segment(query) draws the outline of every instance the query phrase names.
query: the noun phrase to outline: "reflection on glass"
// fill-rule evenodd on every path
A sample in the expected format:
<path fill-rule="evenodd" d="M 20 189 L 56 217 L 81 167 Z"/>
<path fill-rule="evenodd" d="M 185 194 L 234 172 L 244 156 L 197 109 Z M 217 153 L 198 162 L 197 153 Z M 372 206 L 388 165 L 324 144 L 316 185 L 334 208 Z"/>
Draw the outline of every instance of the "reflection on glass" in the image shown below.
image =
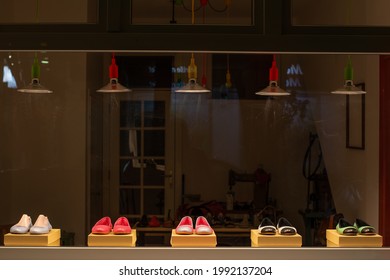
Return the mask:
<path fill-rule="evenodd" d="M 142 105 L 140 101 L 121 101 L 120 106 L 120 126 L 123 127 L 132 127 L 130 128 L 137 127 L 137 128 L 141 127 L 142 122 L 141 117 L 141 105 Z"/>
<path fill-rule="evenodd" d="M 145 101 L 144 104 L 144 126 L 147 127 L 164 127 L 165 125 L 165 102 L 163 101 Z"/>
<path fill-rule="evenodd" d="M 378 0 L 364 0 L 350 1 L 328 0 L 319 0 L 315 1 L 309 0 L 292 0 L 292 25 L 297 26 L 390 26 L 390 20 L 388 16 L 388 1 Z"/>
<path fill-rule="evenodd" d="M 147 215 L 160 215 L 164 214 L 164 189 L 145 189 L 144 192 L 144 213 Z"/>
<path fill-rule="evenodd" d="M 120 155 L 123 156 L 131 156 L 136 157 L 141 156 L 141 131 L 137 130 L 121 130 L 120 133 Z"/>
<path fill-rule="evenodd" d="M 164 160 L 152 159 L 147 159 L 146 161 L 145 159 L 144 178 L 144 185 L 151 186 L 164 186 L 165 180 L 165 176 L 164 178 L 165 172 L 165 162 Z"/>
<path fill-rule="evenodd" d="M 120 214 L 123 215 L 140 214 L 141 212 L 141 208 L 140 204 L 141 198 L 141 194 L 140 189 L 120 189 L 120 199 L 119 197 L 120 203 Z"/>
<path fill-rule="evenodd" d="M 98 0 L 71 0 L 63 1 L 41 0 L 37 0 L 33 1 L 29 0 L 19 0 L 17 1 L 1 1 L 0 18 L 0 24 L 14 24 L 37 23 L 35 22 L 44 23 L 96 23 L 98 18 Z"/>
<path fill-rule="evenodd" d="M 141 179 L 140 170 L 141 164 L 139 159 L 130 159 L 128 160 L 121 160 L 120 163 L 120 185 L 122 185 L 139 186 L 141 183 Z"/>
<path fill-rule="evenodd" d="M 7 83 L 7 87 L 10 88 L 17 88 L 16 80 L 15 79 L 12 73 L 12 70 L 6 65 L 4 66 L 3 67 L 3 83 Z"/>
<path fill-rule="evenodd" d="M 165 131 L 163 130 L 152 130 L 148 131 L 144 131 L 144 156 L 156 156 L 163 157 L 165 154 Z"/>
<path fill-rule="evenodd" d="M 230 1 L 222 0 L 213 0 L 209 1 L 195 1 L 195 5 L 194 9 L 195 15 L 195 24 L 230 25 L 241 25 L 248 26 L 252 25 L 252 10 L 253 0 Z M 191 11 L 192 13 L 191 1 L 173 1 L 159 0 L 153 1 L 153 5 L 145 5 L 145 1 L 139 0 L 133 0 L 131 10 L 132 17 L 131 20 L 131 24 L 188 24 L 192 24 L 192 20 Z M 203 12 L 204 11 L 205 15 L 203 18 Z"/>

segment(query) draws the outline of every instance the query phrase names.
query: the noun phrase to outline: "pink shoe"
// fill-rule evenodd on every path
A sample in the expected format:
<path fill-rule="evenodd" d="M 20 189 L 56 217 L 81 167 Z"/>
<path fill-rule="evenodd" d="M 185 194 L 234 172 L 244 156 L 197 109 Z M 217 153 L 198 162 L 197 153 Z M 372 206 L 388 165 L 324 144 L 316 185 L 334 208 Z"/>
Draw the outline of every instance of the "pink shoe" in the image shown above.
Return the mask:
<path fill-rule="evenodd" d="M 114 234 L 130 234 L 131 232 L 131 228 L 128 219 L 125 217 L 119 217 L 114 224 L 113 231 Z"/>
<path fill-rule="evenodd" d="M 196 234 L 201 235 L 209 235 L 213 233 L 213 229 L 210 226 L 206 218 L 202 216 L 199 216 L 196 221 L 195 232 Z"/>
<path fill-rule="evenodd" d="M 111 218 L 106 216 L 101 219 L 93 226 L 92 231 L 93 234 L 109 234 L 111 231 L 112 227 Z"/>
<path fill-rule="evenodd" d="M 183 217 L 178 225 L 175 230 L 176 234 L 187 235 L 193 234 L 193 222 L 191 217 L 190 216 L 187 216 Z"/>

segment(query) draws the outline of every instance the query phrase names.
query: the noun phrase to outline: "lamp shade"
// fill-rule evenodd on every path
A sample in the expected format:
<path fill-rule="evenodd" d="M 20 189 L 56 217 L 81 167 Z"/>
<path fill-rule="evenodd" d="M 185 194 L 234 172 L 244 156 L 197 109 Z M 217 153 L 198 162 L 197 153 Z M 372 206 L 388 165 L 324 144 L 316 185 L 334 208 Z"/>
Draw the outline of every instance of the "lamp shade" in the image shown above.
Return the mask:
<path fill-rule="evenodd" d="M 131 90 L 125 87 L 118 82 L 118 79 L 114 78 L 111 78 L 109 83 L 97 91 L 97 92 L 106 93 L 122 93 L 131 92 Z"/>
<path fill-rule="evenodd" d="M 353 82 L 353 73 L 354 73 L 350 57 L 348 57 L 348 61 L 346 66 L 344 69 L 344 76 L 345 82 L 343 86 L 331 92 L 332 94 L 336 94 L 353 95 L 365 94 L 367 92 L 355 86 Z"/>
<path fill-rule="evenodd" d="M 118 67 L 116 64 L 115 56 L 113 55 L 112 57 L 111 64 L 109 67 L 109 72 L 110 82 L 105 86 L 96 91 L 102 93 L 122 93 L 131 92 L 131 90 L 126 87 L 125 87 L 118 82 Z"/>
<path fill-rule="evenodd" d="M 351 95 L 355 95 L 366 94 L 366 91 L 363 90 L 358 87 L 355 86 L 352 80 L 346 80 L 344 86 L 335 90 L 330 93 L 334 94 L 338 94 Z"/>
<path fill-rule="evenodd" d="M 276 61 L 275 54 L 273 57 L 272 66 L 269 70 L 269 86 L 263 89 L 258 92 L 256 92 L 256 95 L 265 96 L 286 96 L 290 95 L 290 93 L 279 87 L 277 82 L 278 78 L 278 69 L 276 65 Z"/>
<path fill-rule="evenodd" d="M 180 93 L 208 93 L 211 91 L 207 89 L 198 84 L 196 80 L 194 79 L 190 79 L 188 83 L 182 87 L 176 90 L 175 91 L 175 92 Z"/>
<path fill-rule="evenodd" d="M 188 67 L 188 83 L 182 87 L 176 90 L 175 91 L 175 92 L 180 93 L 209 93 L 210 91 L 197 83 L 197 67 L 195 63 L 194 55 L 192 53 L 191 61 L 190 59 L 190 64 Z"/>
<path fill-rule="evenodd" d="M 53 91 L 47 88 L 40 84 L 40 82 L 38 78 L 33 78 L 30 84 L 24 88 L 18 89 L 18 92 L 25 93 L 30 93 L 34 94 L 38 93 L 53 93 Z"/>
<path fill-rule="evenodd" d="M 40 75 L 40 68 L 37 56 L 36 54 L 34 60 L 31 70 L 31 74 L 32 78 L 31 82 L 28 86 L 18 89 L 17 91 L 22 93 L 39 94 L 53 93 L 53 91 L 47 88 L 41 84 L 39 79 Z"/>
<path fill-rule="evenodd" d="M 258 92 L 256 92 L 256 95 L 265 96 L 286 96 L 290 95 L 290 93 L 279 87 L 276 81 L 270 81 L 269 86 Z"/>

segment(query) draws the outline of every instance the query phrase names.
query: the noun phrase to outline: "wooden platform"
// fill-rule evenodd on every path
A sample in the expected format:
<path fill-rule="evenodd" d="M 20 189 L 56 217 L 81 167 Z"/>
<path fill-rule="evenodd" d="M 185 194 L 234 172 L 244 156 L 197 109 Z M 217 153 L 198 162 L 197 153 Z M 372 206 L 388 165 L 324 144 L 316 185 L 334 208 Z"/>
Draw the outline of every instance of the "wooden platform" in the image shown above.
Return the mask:
<path fill-rule="evenodd" d="M 176 234 L 175 229 L 172 229 L 171 238 L 171 246 L 174 247 L 216 247 L 217 243 L 217 239 L 215 233 L 214 231 L 213 234 L 209 235 L 199 235 L 195 234 L 187 235 L 182 235 Z"/>
<path fill-rule="evenodd" d="M 92 234 L 92 233 L 88 235 L 88 246 L 91 247 L 135 247 L 136 239 L 137 239 L 136 230 L 132 229 L 130 234 L 120 235 L 116 235 L 111 232 L 111 233 L 105 235 L 97 234 Z"/>
<path fill-rule="evenodd" d="M 382 236 L 377 234 L 368 236 L 363 235 L 349 236 L 344 235 L 340 235 L 336 230 L 332 229 L 333 230 L 327 230 L 326 233 L 327 243 L 327 247 L 353 247 L 357 248 L 378 247 L 383 247 L 383 240 Z"/>
<path fill-rule="evenodd" d="M 301 247 L 302 245 L 302 236 L 298 234 L 292 235 L 278 235 L 280 234 L 272 235 L 263 235 L 259 234 L 258 229 L 252 229 L 251 232 L 251 246 L 254 247 L 282 247 L 286 248 L 297 247 Z"/>
<path fill-rule="evenodd" d="M 7 246 L 60 246 L 61 230 L 59 229 L 53 229 L 47 234 L 32 234 L 28 233 L 24 234 L 17 234 L 9 233 L 4 235 L 4 245 Z"/>

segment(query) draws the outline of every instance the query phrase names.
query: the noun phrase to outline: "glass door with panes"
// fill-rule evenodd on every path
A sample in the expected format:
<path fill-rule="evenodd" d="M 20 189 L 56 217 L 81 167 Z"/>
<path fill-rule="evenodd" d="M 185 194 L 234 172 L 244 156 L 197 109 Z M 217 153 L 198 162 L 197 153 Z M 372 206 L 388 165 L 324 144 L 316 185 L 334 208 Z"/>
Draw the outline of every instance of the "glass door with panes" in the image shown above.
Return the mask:
<path fill-rule="evenodd" d="M 110 200 L 110 211 L 112 216 L 125 216 L 134 221 L 140 220 L 144 214 L 149 219 L 155 215 L 161 222 L 168 216 L 168 212 L 174 212 L 173 151 L 173 134 L 170 105 L 171 91 L 150 89 L 144 90 L 136 89 L 130 94 L 116 98 L 111 110 L 112 119 L 111 130 L 111 143 Z"/>

